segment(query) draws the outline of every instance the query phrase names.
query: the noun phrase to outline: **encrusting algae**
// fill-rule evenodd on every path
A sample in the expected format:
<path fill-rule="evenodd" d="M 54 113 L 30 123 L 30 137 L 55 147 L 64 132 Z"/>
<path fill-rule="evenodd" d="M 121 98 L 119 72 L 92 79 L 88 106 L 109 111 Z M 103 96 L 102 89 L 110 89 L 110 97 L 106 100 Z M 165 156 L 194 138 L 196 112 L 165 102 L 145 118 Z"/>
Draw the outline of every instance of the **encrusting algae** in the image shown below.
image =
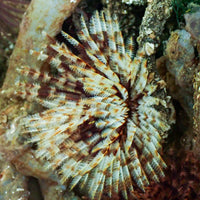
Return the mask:
<path fill-rule="evenodd" d="M 196 128 L 193 128 L 193 126 L 198 127 L 198 117 L 196 113 L 198 113 L 198 104 L 199 100 L 196 99 L 198 92 L 197 86 L 198 74 L 200 68 L 199 61 L 199 29 L 200 25 L 199 21 L 200 17 L 200 10 L 199 6 L 191 4 L 190 6 L 191 12 L 184 15 L 185 21 L 185 26 L 178 30 L 173 31 L 170 36 L 166 44 L 165 55 L 157 60 L 157 66 L 161 74 L 162 78 L 166 81 L 168 90 L 173 99 L 179 103 L 181 108 L 176 109 L 181 110 L 182 114 L 178 114 L 177 121 L 177 125 L 179 128 L 181 138 L 178 139 L 181 141 L 182 148 L 186 150 L 193 150 L 194 152 L 198 152 L 198 144 L 197 139 L 199 134 L 196 135 Z"/>

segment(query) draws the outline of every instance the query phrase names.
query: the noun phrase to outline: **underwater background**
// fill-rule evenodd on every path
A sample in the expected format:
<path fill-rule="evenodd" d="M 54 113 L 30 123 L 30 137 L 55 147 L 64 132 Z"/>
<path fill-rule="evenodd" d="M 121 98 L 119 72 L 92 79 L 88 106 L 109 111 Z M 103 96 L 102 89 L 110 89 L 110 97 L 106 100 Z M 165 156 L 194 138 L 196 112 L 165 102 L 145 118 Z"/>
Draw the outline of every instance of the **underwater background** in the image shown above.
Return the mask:
<path fill-rule="evenodd" d="M 187 200 L 200 199 L 200 71 L 199 57 L 200 51 L 200 0 L 113 0 L 48 0 L 0 0 L 0 161 L 0 200 L 15 199 L 29 200 L 74 199 L 94 199 Z M 114 103 L 118 110 L 112 107 Z"/>

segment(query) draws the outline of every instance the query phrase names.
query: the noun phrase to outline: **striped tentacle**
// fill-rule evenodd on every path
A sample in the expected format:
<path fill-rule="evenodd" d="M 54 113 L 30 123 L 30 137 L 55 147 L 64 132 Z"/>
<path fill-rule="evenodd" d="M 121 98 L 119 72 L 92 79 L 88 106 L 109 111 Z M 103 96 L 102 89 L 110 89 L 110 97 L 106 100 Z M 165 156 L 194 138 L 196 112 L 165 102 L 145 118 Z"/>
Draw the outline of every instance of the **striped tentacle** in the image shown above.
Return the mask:
<path fill-rule="evenodd" d="M 102 25 L 102 16 L 101 18 L 102 12 L 99 16 L 99 12 L 95 11 L 94 15 L 91 18 L 89 30 L 91 36 L 93 40 L 94 40 L 100 51 L 101 52 L 103 53 L 103 49 L 105 48 L 105 42 L 106 42 L 104 37 Z M 106 60 L 106 65 L 107 63 L 107 58 Z M 104 57 L 106 58 L 105 55 Z"/>
<path fill-rule="evenodd" d="M 90 50 L 85 49 L 79 42 L 66 33 L 63 32 L 63 34 L 68 42 L 69 42 L 73 45 L 78 49 L 80 49 L 81 47 L 81 49 L 88 57 L 93 64 L 92 66 L 94 66 L 94 69 L 98 70 L 99 72 L 103 73 L 102 75 L 117 83 L 119 82 L 119 79 L 115 73 L 111 70 L 109 66 L 107 66 L 100 60 L 91 53 Z M 78 44 L 74 45 L 76 41 L 76 43 Z"/>

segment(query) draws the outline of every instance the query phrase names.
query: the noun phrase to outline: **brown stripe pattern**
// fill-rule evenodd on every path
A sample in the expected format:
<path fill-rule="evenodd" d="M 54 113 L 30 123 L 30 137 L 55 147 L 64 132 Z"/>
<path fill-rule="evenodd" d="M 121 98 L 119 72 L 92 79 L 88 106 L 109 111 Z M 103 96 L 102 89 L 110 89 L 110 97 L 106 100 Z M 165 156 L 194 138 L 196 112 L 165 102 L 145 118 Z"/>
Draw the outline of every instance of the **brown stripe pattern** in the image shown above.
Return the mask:
<path fill-rule="evenodd" d="M 65 44 L 59 44 L 55 41 L 45 49 L 48 53 L 32 51 L 31 53 L 39 59 L 47 63 L 57 71 L 56 75 L 24 66 L 19 69 L 20 73 L 33 80 L 29 82 L 21 82 L 17 83 L 20 89 L 15 94 L 32 102 L 36 102 L 46 107 L 44 111 L 23 118 L 20 123 L 21 127 L 20 135 L 29 136 L 26 143 L 36 143 L 37 147 L 35 151 L 38 158 L 47 160 L 45 167 L 52 168 L 60 175 L 61 182 L 66 184 L 71 190 L 75 187 L 85 192 L 90 199 L 101 199 L 103 194 L 110 198 L 115 194 L 119 194 L 125 199 L 134 194 L 134 189 L 137 185 L 143 191 L 150 180 L 159 181 L 160 177 L 164 176 L 163 170 L 166 166 L 160 155 L 161 147 L 160 143 L 166 134 L 170 127 L 168 123 L 166 114 L 167 104 L 166 100 L 159 98 L 158 93 L 159 87 L 158 80 L 153 78 L 153 74 L 148 72 L 144 49 L 142 48 L 138 50 L 133 60 L 133 41 L 131 37 L 125 46 L 116 15 L 111 17 L 109 11 L 96 12 L 90 19 L 89 26 L 82 16 L 80 20 L 82 29 L 77 34 L 79 41 L 64 32 L 61 32 L 68 42 L 77 50 L 77 54 L 73 53 Z"/>

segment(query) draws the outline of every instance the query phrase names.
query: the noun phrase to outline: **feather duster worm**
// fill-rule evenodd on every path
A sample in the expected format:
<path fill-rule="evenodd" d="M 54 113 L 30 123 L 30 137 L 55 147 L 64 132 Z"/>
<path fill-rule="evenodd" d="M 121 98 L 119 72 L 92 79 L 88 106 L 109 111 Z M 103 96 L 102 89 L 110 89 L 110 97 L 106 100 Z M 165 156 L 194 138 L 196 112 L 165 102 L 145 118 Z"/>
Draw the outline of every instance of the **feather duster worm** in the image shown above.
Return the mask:
<path fill-rule="evenodd" d="M 119 193 L 126 200 L 130 194 L 134 196 L 134 189 L 137 185 L 143 192 L 149 179 L 157 181 L 164 175 L 163 170 L 166 166 L 160 155 L 161 148 L 160 141 L 167 136 L 167 132 L 170 128 L 169 111 L 168 107 L 169 99 L 166 95 L 161 83 L 158 79 L 154 79 L 154 74 L 148 72 L 144 48 L 138 50 L 134 59 L 131 60 L 133 44 L 131 37 L 125 46 L 116 16 L 111 17 L 107 10 L 100 13 L 96 11 L 91 18 L 88 27 L 84 18 L 80 17 L 81 29 L 78 33 L 78 41 L 66 33 L 62 32 L 67 41 L 77 51 L 73 51 L 64 44 L 54 42 L 45 49 L 47 53 L 32 51 L 31 53 L 41 60 L 47 63 L 56 70 L 57 75 L 32 69 L 26 65 L 19 69 L 20 74 L 32 78 L 31 82 L 18 82 L 17 95 L 32 102 L 37 102 L 47 109 L 21 119 L 19 135 L 26 138 L 25 144 L 36 144 L 36 154 L 38 158 L 47 160 L 46 167 L 54 169 L 60 176 L 61 182 L 67 184 L 70 190 L 76 187 L 85 193 L 91 199 L 101 199 L 102 195 L 109 197 Z"/>

